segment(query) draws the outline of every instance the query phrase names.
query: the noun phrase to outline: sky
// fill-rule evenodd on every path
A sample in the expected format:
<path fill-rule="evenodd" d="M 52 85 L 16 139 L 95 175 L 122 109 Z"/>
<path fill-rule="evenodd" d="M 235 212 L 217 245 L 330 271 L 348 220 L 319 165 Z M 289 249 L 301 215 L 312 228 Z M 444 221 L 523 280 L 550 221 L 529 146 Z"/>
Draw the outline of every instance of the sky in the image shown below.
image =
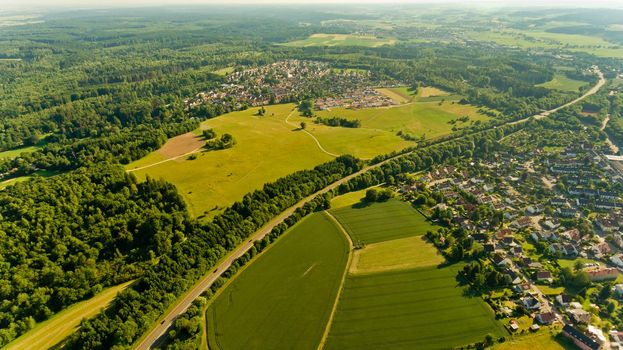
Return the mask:
<path fill-rule="evenodd" d="M 275 0 L 0 0 L 0 10 L 17 9 L 24 10 L 42 8 L 91 8 L 132 7 L 172 5 L 221 4 L 246 4 L 250 3 L 257 4 L 318 4 L 351 3 L 355 4 L 370 3 L 413 3 L 417 4 L 428 3 L 456 3 L 464 5 L 484 5 L 521 7 L 530 6 L 537 6 L 550 7 L 563 6 L 596 7 L 610 7 L 623 8 L 623 0 L 497 0 L 380 0 Z"/>

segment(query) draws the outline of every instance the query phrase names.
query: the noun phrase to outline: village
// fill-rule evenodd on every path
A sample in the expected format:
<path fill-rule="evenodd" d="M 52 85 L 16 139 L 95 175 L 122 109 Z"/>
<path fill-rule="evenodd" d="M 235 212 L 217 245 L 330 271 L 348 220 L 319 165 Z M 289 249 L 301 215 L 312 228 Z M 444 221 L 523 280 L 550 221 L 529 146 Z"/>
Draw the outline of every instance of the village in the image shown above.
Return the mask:
<path fill-rule="evenodd" d="M 537 332 L 542 327 L 562 327 L 562 334 L 582 349 L 623 349 L 623 330 L 614 328 L 620 310 L 618 306 L 623 300 L 623 232 L 623 216 L 620 183 L 622 176 L 603 154 L 608 151 L 607 146 L 597 146 L 589 142 L 579 142 L 569 146 L 552 149 L 535 148 L 527 152 L 514 152 L 508 149 L 499 150 L 491 159 L 435 167 L 430 171 L 400 185 L 398 189 L 404 199 L 414 202 L 421 212 L 438 221 L 444 220 L 458 231 L 468 232 L 475 251 L 482 256 L 481 263 L 503 275 L 503 281 L 481 295 L 511 333 Z M 441 236 L 442 243 L 455 237 Z"/>
<path fill-rule="evenodd" d="M 335 107 L 345 107 L 354 109 L 390 106 L 396 104 L 391 98 L 378 92 L 372 86 L 385 85 L 397 85 L 393 82 L 385 82 L 373 81 L 368 71 L 333 69 L 324 63 L 312 61 L 298 60 L 285 60 L 254 68 L 232 72 L 225 77 L 225 81 L 218 88 L 198 93 L 194 98 L 185 100 L 186 108 L 193 109 L 205 104 L 216 106 L 222 106 L 227 110 L 241 110 L 249 107 L 298 101 L 302 99 L 319 97 L 315 103 L 316 110 L 325 110 Z"/>

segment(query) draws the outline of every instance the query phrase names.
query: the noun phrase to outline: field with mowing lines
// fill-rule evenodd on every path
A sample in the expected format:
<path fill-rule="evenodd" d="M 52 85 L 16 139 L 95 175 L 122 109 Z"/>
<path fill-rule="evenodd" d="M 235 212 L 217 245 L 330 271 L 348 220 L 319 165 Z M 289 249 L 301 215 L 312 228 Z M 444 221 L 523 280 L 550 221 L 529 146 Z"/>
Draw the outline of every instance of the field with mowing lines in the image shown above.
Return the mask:
<path fill-rule="evenodd" d="M 56 314 L 46 321 L 37 324 L 34 328 L 7 345 L 4 350 L 31 350 L 48 349 L 59 343 L 74 332 L 75 332 L 82 319 L 94 317 L 100 312 L 102 308 L 106 308 L 117 295 L 133 282 L 126 282 L 126 283 L 106 289 L 90 299 L 75 304 Z"/>
<path fill-rule="evenodd" d="M 283 236 L 262 255 L 239 274 L 214 300 L 207 310 L 208 336 L 211 350 L 246 349 L 304 349 L 315 350 L 320 342 L 338 291 L 347 262 L 349 246 L 346 238 L 326 214 L 316 213 L 306 218 Z"/>
<path fill-rule="evenodd" d="M 405 238 L 386 241 L 367 245 L 362 249 L 355 250 L 349 272 L 353 274 L 365 274 L 396 270 L 402 270 L 430 266 L 436 266 L 442 264 L 445 260 L 435 247 L 422 236 L 415 236 Z"/>
<path fill-rule="evenodd" d="M 298 47 L 321 46 L 352 46 L 375 47 L 386 45 L 393 45 L 396 41 L 395 39 L 379 38 L 369 35 L 334 34 L 314 34 L 305 39 L 294 41 L 282 44 L 286 46 Z"/>
<path fill-rule="evenodd" d="M 455 277 L 461 264 L 443 268 L 429 267 L 410 270 L 364 275 L 348 275 L 325 349 L 330 350 L 368 349 L 446 349 L 482 340 L 486 334 L 490 333 L 497 337 L 508 335 L 494 317 L 493 313 L 480 298 L 463 297 L 463 289 L 459 287 Z"/>
<path fill-rule="evenodd" d="M 427 219 L 414 209 L 409 204 L 396 199 L 392 199 L 386 202 L 359 206 L 355 208 L 348 207 L 332 209 L 331 212 L 345 229 L 349 234 L 354 242 L 363 242 L 367 244 L 415 236 L 420 236 L 424 234 L 429 230 L 434 230 L 434 226 L 426 220 Z"/>
<path fill-rule="evenodd" d="M 578 92 L 581 87 L 587 85 L 588 83 L 582 81 L 571 79 L 562 74 L 556 74 L 552 80 L 542 84 L 536 86 L 544 87 L 548 89 L 558 90 L 563 91 Z"/>

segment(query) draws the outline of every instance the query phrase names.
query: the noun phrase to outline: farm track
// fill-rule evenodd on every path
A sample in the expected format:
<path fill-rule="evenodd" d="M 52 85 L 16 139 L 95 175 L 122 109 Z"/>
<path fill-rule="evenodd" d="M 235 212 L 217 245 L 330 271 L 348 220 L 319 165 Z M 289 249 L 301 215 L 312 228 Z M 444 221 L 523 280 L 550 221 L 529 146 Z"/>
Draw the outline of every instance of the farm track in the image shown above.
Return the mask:
<path fill-rule="evenodd" d="M 333 153 L 332 153 L 326 150 L 322 145 L 318 139 L 310 132 L 304 129 L 300 129 L 302 131 L 309 135 L 315 142 L 320 150 L 324 153 L 330 156 L 334 157 L 338 157 L 341 155 Z M 297 127 L 297 125 L 290 122 L 289 121 L 290 116 L 296 111 L 296 107 L 286 116 L 285 123 L 293 127 Z"/>
<path fill-rule="evenodd" d="M 328 192 L 347 182 L 353 178 L 370 170 L 381 166 L 393 160 L 413 153 L 415 151 L 410 151 L 389 158 L 381 162 L 370 165 L 327 186 L 323 189 L 303 199 L 274 218 L 257 231 L 245 242 L 221 260 L 213 272 L 209 273 L 201 279 L 171 307 L 166 312 L 155 324 L 155 326 L 144 335 L 136 344 L 135 349 L 144 350 L 150 349 L 157 341 L 173 324 L 176 318 L 186 311 L 186 310 L 196 298 L 213 284 L 216 279 L 222 275 L 237 258 L 241 256 L 252 247 L 254 241 L 263 239 L 273 228 L 284 220 L 296 210 L 317 196 Z M 583 95 L 572 101 L 551 110 L 540 113 L 533 118 L 538 119 L 542 119 L 562 109 L 575 104 L 594 94 L 598 91 L 605 85 L 606 81 L 601 71 L 598 71 L 599 81 L 596 85 Z M 507 124 L 513 125 L 528 121 L 532 117 L 528 117 Z M 453 142 L 457 139 L 452 139 L 435 144 L 437 145 L 449 142 Z"/>
<path fill-rule="evenodd" d="M 128 173 L 145 169 L 165 163 L 171 161 L 179 159 L 196 153 L 200 152 L 203 147 L 203 146 L 194 149 L 194 150 L 181 155 L 176 156 L 159 161 L 158 162 L 143 166 L 131 169 L 126 170 Z"/>

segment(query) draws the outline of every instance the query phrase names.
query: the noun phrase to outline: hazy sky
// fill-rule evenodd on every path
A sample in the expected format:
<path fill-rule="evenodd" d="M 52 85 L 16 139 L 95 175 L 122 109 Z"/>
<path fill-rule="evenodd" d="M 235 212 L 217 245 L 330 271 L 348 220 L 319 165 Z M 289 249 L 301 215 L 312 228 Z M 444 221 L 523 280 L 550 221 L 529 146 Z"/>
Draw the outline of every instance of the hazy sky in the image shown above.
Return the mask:
<path fill-rule="evenodd" d="M 138 7 L 143 6 L 151 6 L 197 4 L 244 4 L 248 3 L 261 4 L 271 3 L 276 4 L 307 4 L 330 3 L 352 3 L 356 4 L 367 3 L 457 3 L 465 5 L 480 5 L 484 4 L 508 6 L 544 6 L 548 7 L 559 6 L 570 6 L 593 7 L 599 6 L 623 8 L 623 0 L 550 0 L 546 1 L 538 0 L 466 0 L 462 1 L 454 0 L 337 0 L 243 0 L 0 0 L 0 10 L 15 9 L 30 9 L 46 7 L 51 8 L 57 7 L 59 8 L 72 7 L 76 8 L 134 6 Z"/>

